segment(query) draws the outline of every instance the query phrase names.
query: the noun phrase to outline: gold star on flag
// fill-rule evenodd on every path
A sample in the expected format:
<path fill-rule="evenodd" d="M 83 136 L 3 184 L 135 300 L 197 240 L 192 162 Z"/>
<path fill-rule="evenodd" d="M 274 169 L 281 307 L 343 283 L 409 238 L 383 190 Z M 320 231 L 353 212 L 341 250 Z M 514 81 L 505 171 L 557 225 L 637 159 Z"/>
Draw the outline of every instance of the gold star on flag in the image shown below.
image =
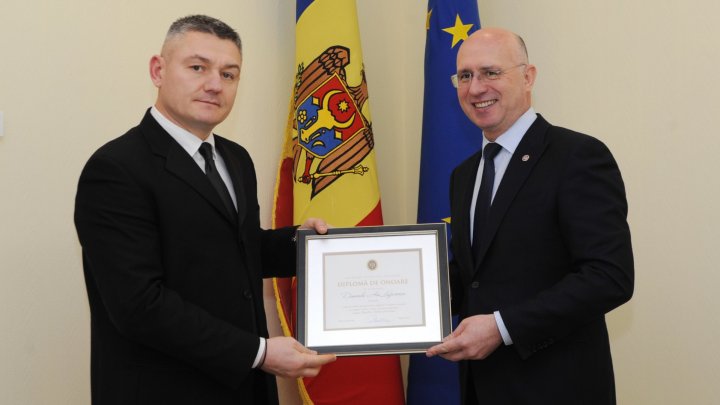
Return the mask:
<path fill-rule="evenodd" d="M 455 46 L 459 42 L 468 38 L 468 31 L 472 28 L 473 24 L 463 24 L 459 16 L 460 15 L 456 15 L 455 25 L 453 27 L 445 28 L 442 30 L 453 35 L 453 39 L 452 43 L 451 48 Z"/>

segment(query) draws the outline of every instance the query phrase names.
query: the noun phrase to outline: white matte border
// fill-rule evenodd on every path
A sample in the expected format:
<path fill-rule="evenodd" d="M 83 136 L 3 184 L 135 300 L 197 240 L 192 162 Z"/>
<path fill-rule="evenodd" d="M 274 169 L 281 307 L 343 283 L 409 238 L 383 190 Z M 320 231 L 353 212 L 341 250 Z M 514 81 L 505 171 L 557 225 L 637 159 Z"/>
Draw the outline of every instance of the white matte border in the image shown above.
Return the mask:
<path fill-rule="evenodd" d="M 438 251 L 438 234 L 434 231 L 411 231 L 399 233 L 357 233 L 327 236 L 315 235 L 306 239 L 306 258 L 305 325 L 306 346 L 311 347 L 334 346 L 357 346 L 392 344 L 403 344 L 441 341 L 443 337 L 439 269 L 441 269 Z M 324 295 L 323 290 L 323 256 L 328 253 L 355 251 L 361 252 L 371 251 L 406 250 L 418 248 L 421 252 L 421 259 L 425 269 L 422 273 L 422 281 L 425 323 L 423 326 L 366 328 L 324 331 L 323 322 Z"/>

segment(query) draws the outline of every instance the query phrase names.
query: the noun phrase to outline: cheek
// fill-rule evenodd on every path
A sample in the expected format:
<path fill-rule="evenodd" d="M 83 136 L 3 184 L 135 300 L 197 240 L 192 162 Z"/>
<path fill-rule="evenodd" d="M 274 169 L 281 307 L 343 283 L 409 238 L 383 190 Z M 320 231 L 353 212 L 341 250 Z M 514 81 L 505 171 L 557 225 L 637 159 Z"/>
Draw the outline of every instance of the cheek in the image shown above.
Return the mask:
<path fill-rule="evenodd" d="M 467 107 L 470 104 L 468 91 L 464 91 L 458 90 L 457 95 L 458 100 L 459 104 L 463 107 L 463 109 Z"/>
<path fill-rule="evenodd" d="M 468 115 L 472 114 L 474 109 L 473 107 L 468 100 L 464 98 L 460 98 L 459 101 L 460 106 L 463 111 L 466 115 Z"/>
<path fill-rule="evenodd" d="M 223 96 L 226 100 L 226 104 L 231 107 L 235 101 L 237 93 L 237 86 L 227 87 L 223 92 Z"/>

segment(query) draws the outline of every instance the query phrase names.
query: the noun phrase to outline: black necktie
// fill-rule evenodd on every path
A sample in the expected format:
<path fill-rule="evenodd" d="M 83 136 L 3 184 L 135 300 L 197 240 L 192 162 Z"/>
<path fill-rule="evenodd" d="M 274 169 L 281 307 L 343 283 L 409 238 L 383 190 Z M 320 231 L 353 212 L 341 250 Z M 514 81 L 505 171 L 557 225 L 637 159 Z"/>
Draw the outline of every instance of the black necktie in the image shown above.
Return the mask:
<path fill-rule="evenodd" d="M 498 143 L 488 143 L 483 150 L 483 156 L 484 164 L 479 191 L 477 197 L 474 216 L 472 249 L 474 258 L 476 262 L 479 258 L 481 247 L 481 235 L 486 224 L 489 210 L 491 204 L 495 173 L 494 158 L 502 148 Z"/>
<path fill-rule="evenodd" d="M 233 218 L 234 218 L 238 215 L 226 185 L 220 176 L 214 162 L 211 143 L 203 142 L 199 150 L 205 161 L 205 172 L 208 178 L 220 196 L 226 208 Z"/>

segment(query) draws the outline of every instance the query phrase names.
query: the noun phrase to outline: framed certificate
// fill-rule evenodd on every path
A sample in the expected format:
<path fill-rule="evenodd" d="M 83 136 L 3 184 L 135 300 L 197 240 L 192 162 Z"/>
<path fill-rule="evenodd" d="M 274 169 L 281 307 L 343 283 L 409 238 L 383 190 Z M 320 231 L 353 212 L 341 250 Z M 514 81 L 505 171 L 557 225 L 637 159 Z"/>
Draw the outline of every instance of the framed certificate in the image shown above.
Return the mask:
<path fill-rule="evenodd" d="M 307 347 L 322 353 L 334 353 L 341 356 L 393 354 L 421 352 L 438 343 L 451 332 L 450 301 L 447 244 L 445 224 L 420 224 L 415 225 L 342 228 L 331 228 L 326 235 L 317 235 L 314 230 L 299 230 L 297 244 L 298 251 L 297 340 Z"/>

